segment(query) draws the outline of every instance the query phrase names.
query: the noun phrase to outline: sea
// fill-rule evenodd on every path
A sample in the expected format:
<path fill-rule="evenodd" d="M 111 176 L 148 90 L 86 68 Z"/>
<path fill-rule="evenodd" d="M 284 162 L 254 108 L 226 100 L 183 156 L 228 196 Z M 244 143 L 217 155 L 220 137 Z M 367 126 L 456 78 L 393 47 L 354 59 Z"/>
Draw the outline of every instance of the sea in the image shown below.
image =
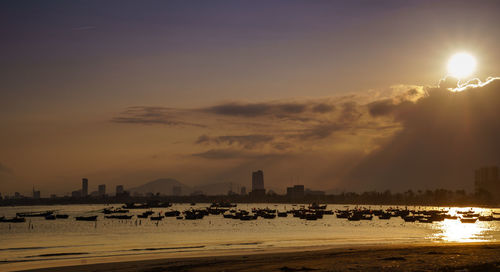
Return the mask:
<path fill-rule="evenodd" d="M 500 221 L 491 221 L 471 223 L 462 223 L 458 220 L 447 220 L 431 223 L 411 223 L 395 217 L 388 220 L 381 220 L 375 217 L 370 221 L 350 221 L 338 218 L 334 215 L 324 215 L 323 219 L 310 221 L 291 216 L 269 219 L 259 218 L 250 222 L 225 218 L 221 215 L 210 215 L 198 220 L 180 220 L 173 217 L 167 217 L 158 222 L 147 219 L 139 219 L 135 216 L 130 220 L 106 219 L 101 211 L 105 208 L 121 207 L 116 205 L 72 205 L 0 207 L 0 216 L 11 217 L 20 212 L 32 212 L 55 210 L 59 213 L 69 215 L 69 219 L 46 220 L 42 217 L 30 217 L 23 223 L 0 223 L 0 271 L 23 267 L 43 267 L 47 263 L 58 261 L 74 261 L 82 263 L 90 263 L 97 257 L 122 258 L 146 258 L 160 254 L 164 258 L 182 256 L 206 256 L 213 252 L 221 254 L 244 251 L 253 252 L 277 251 L 295 248 L 348 246 L 389 244 L 495 242 L 500 241 Z M 280 211 L 298 209 L 303 205 L 250 203 L 237 205 L 236 209 L 268 208 Z M 500 211 L 500 209 L 440 207 L 412 207 L 408 209 L 449 209 L 450 214 L 471 209 L 485 215 Z M 154 208 L 154 213 L 172 210 L 184 211 L 193 208 L 200 209 L 211 205 L 200 203 L 193 206 L 186 204 L 174 204 L 168 208 Z M 328 205 L 327 210 L 333 210 L 360 207 L 376 209 L 386 209 L 390 206 Z M 97 222 L 76 221 L 74 216 L 98 215 Z M 130 210 L 130 214 L 136 215 L 146 211 L 142 210 Z"/>

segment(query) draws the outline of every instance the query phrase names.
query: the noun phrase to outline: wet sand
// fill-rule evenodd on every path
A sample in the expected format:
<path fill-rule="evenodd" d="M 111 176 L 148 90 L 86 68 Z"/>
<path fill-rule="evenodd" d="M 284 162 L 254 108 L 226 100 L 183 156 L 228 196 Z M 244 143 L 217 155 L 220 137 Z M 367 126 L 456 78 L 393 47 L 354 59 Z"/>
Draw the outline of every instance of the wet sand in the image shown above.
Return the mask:
<path fill-rule="evenodd" d="M 177 258 L 116 262 L 73 266 L 55 267 L 31 270 L 28 271 L 96 271 L 119 271 L 123 272 L 134 271 L 152 272 L 169 271 L 500 271 L 500 243 L 474 243 L 472 244 L 440 244 L 412 245 L 356 246 L 318 250 L 303 250 L 299 252 L 245 254 L 232 256 L 221 256 L 190 258 Z"/>

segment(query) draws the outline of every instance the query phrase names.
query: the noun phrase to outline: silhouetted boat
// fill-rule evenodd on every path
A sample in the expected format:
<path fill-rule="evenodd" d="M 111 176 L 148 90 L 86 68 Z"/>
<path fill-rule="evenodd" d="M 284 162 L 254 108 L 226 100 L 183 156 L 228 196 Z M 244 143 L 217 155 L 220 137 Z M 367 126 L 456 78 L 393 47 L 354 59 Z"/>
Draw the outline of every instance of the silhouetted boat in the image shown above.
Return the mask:
<path fill-rule="evenodd" d="M 405 220 L 403 221 L 408 222 L 415 222 L 417 219 L 413 216 L 406 216 L 402 218 Z"/>
<path fill-rule="evenodd" d="M 45 219 L 48 220 L 56 220 L 56 216 L 51 214 L 52 215 L 49 215 L 45 216 Z"/>
<path fill-rule="evenodd" d="M 480 221 L 493 221 L 493 216 L 479 216 L 478 219 Z"/>
<path fill-rule="evenodd" d="M 57 219 L 66 219 L 70 217 L 66 214 L 57 214 L 55 215 Z"/>
<path fill-rule="evenodd" d="M 27 220 L 23 217 L 16 217 L 18 216 L 11 218 L 10 219 L 6 218 L 2 218 L 0 221 L 0 222 L 9 223 L 21 223 L 26 221 Z"/>
<path fill-rule="evenodd" d="M 460 221 L 463 223 L 474 223 L 476 222 L 478 218 L 460 218 Z"/>
<path fill-rule="evenodd" d="M 287 212 L 278 212 L 277 215 L 279 217 L 287 217 Z"/>
<path fill-rule="evenodd" d="M 94 216 L 81 216 L 75 217 L 76 221 L 96 221 L 98 216 L 96 215 Z"/>
<path fill-rule="evenodd" d="M 381 220 L 387 220 L 391 218 L 391 216 L 392 218 L 391 213 L 383 213 L 381 214 L 377 217 Z"/>
<path fill-rule="evenodd" d="M 175 217 L 180 215 L 180 212 L 178 211 L 168 211 L 164 213 L 164 216 L 167 217 Z"/>
<path fill-rule="evenodd" d="M 158 216 L 152 216 L 151 215 L 150 220 L 155 221 L 160 221 L 165 217 L 160 215 Z"/>
<path fill-rule="evenodd" d="M 54 213 L 54 211 L 44 211 L 40 212 L 28 212 L 16 213 L 16 216 L 19 217 L 45 217 Z"/>

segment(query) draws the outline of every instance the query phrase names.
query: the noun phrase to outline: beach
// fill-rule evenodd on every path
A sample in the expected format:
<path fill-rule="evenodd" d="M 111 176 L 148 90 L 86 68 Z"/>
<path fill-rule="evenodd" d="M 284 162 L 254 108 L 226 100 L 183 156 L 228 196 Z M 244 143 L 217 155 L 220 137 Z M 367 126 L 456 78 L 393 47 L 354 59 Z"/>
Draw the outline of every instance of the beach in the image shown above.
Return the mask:
<path fill-rule="evenodd" d="M 500 243 L 441 243 L 439 244 L 390 245 L 350 246 L 325 249 L 305 249 L 293 252 L 269 253 L 250 252 L 246 254 L 227 256 L 222 256 L 179 258 L 161 258 L 145 260 L 99 263 L 95 264 L 66 266 L 27 270 L 41 272 L 56 271 L 119 271 L 123 272 L 132 271 L 142 271 L 146 272 L 161 271 L 500 271 Z"/>

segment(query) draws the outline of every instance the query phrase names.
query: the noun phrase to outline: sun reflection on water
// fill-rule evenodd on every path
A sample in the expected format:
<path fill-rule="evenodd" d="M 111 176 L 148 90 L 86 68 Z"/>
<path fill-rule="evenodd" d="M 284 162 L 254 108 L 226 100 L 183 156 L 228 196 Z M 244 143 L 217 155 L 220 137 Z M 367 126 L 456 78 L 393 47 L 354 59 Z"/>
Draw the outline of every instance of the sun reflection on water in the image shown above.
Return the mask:
<path fill-rule="evenodd" d="M 449 242 L 476 242 L 487 241 L 484 236 L 485 232 L 488 230 L 483 224 L 477 223 L 462 223 L 458 220 L 446 220 L 438 223 L 436 226 L 440 231 L 435 234 L 435 238 L 441 239 L 441 240 Z"/>
<path fill-rule="evenodd" d="M 434 222 L 433 227 L 437 232 L 432 235 L 434 240 L 435 239 L 447 242 L 483 242 L 492 240 L 491 232 L 496 228 L 491 222 L 482 222 L 478 221 L 475 223 L 463 223 L 459 220 L 449 220 L 447 219 L 441 222 Z M 452 215 L 461 215 L 456 212 L 461 211 L 472 211 L 479 214 L 486 213 L 486 210 L 478 208 L 451 208 L 448 212 Z"/>

